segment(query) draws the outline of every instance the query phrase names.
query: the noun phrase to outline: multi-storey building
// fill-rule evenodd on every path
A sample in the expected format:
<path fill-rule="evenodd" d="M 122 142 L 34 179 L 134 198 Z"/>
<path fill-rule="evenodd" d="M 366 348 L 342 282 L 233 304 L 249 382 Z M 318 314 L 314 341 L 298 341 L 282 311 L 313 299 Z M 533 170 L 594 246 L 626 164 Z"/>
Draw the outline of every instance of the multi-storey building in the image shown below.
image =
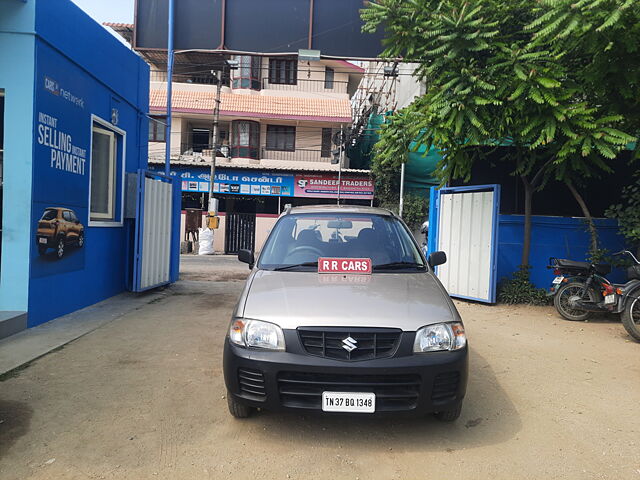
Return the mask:
<path fill-rule="evenodd" d="M 338 194 L 338 174 L 341 169 L 340 196 L 344 202 L 369 204 L 373 199 L 373 185 L 367 170 L 349 169 L 349 156 L 345 156 L 341 165 L 332 163 L 336 147 L 336 133 L 353 125 L 351 100 L 365 72 L 360 66 L 340 60 L 299 61 L 297 57 L 287 56 L 260 57 L 247 55 L 234 57 L 239 66 L 222 77 L 218 146 L 214 190 L 219 203 L 221 226 L 216 235 L 216 249 L 232 252 L 239 247 L 237 228 L 254 228 L 254 234 L 247 237 L 258 246 L 285 205 L 336 202 Z M 177 55 L 173 81 L 171 143 L 171 171 L 183 179 L 183 208 L 206 210 L 208 204 L 209 170 L 213 155 L 213 116 L 216 99 L 216 67 L 221 57 L 209 53 L 196 52 Z M 165 139 L 167 77 L 166 72 L 166 52 L 141 50 L 141 54 L 151 66 L 149 164 L 161 169 L 165 161 Z M 132 33 L 132 25 L 108 24 L 128 41 Z"/>

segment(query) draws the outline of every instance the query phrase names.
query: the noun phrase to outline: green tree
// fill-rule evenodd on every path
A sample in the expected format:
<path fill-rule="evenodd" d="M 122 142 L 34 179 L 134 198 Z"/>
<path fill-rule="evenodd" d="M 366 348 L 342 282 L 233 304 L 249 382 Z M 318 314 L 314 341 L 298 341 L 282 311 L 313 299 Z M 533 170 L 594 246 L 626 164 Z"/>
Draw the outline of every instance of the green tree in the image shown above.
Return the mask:
<path fill-rule="evenodd" d="M 637 256 L 640 257 L 640 173 L 636 173 L 634 182 L 623 188 L 621 203 L 613 205 L 606 212 L 607 216 L 618 220 L 621 232 L 630 245 L 636 248 Z"/>
<path fill-rule="evenodd" d="M 429 147 L 434 145 L 446 153 L 438 171 L 443 182 L 456 178 L 469 178 L 473 163 L 483 158 L 483 147 L 499 144 L 509 145 L 503 159 L 511 163 L 513 174 L 519 176 L 524 186 L 525 228 L 522 265 L 529 264 L 532 196 L 552 177 L 564 181 L 577 172 L 592 174 L 599 170 L 609 171 L 606 159 L 612 159 L 633 137 L 620 131 L 622 116 L 604 110 L 585 95 L 583 87 L 570 70 L 563 51 L 555 48 L 552 40 L 544 40 L 540 34 L 546 21 L 542 8 L 532 8 L 531 0 L 375 0 L 362 13 L 366 31 L 373 31 L 382 24 L 386 30 L 384 58 L 399 58 L 421 64 L 414 74 L 428 86 L 425 94 L 391 117 L 389 124 L 383 127 L 380 140 L 376 146 L 374 163 L 393 165 L 406 160 L 400 153 L 408 146 L 407 137 Z"/>

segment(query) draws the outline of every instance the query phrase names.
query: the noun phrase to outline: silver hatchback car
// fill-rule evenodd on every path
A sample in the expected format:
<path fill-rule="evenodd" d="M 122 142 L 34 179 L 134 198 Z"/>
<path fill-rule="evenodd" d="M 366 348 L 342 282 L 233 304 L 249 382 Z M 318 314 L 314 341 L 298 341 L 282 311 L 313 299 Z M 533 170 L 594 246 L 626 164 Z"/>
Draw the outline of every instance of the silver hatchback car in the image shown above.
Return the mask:
<path fill-rule="evenodd" d="M 346 206 L 314 206 L 289 209 L 277 220 L 256 262 L 252 251 L 242 250 L 238 258 L 252 269 L 233 315 L 224 348 L 224 373 L 230 414 L 239 418 L 247 417 L 256 409 L 309 411 L 363 414 L 411 412 L 420 414 L 433 413 L 442 421 L 453 421 L 459 417 L 466 388 L 468 372 L 468 344 L 460 315 L 432 269 L 447 260 L 444 252 L 435 252 L 426 260 L 404 222 L 389 211 L 377 208 Z"/>

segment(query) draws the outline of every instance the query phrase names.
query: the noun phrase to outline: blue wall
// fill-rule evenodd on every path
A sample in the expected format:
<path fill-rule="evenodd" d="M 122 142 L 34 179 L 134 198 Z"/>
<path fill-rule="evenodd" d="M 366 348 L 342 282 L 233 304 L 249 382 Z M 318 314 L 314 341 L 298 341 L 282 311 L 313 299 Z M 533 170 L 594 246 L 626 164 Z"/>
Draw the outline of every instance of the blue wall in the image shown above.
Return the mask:
<path fill-rule="evenodd" d="M 553 278 L 553 273 L 545 267 L 549 264 L 549 257 L 564 258 L 581 261 L 586 259 L 589 248 L 590 238 L 583 218 L 534 216 L 532 222 L 532 239 L 530 259 L 531 271 L 531 280 L 537 287 L 548 288 Z M 521 262 L 524 226 L 522 215 L 499 215 L 498 281 L 504 278 L 510 278 L 513 272 L 517 270 Z M 624 239 L 620 236 L 616 221 L 611 219 L 595 219 L 602 248 L 607 248 L 611 252 L 618 251 L 624 248 Z M 615 272 L 611 279 L 615 281 L 623 281 L 624 277 L 622 272 Z"/>
<path fill-rule="evenodd" d="M 35 99 L 32 123 L 38 134 L 34 137 L 34 198 L 32 210 L 26 218 L 31 218 L 31 227 L 35 229 L 44 209 L 51 206 L 62 206 L 74 209 L 85 228 L 85 243 L 83 248 L 70 247 L 61 260 L 39 256 L 34 239 L 30 236 L 28 244 L 31 248 L 31 280 L 29 298 L 29 326 L 33 326 L 107 298 L 125 290 L 131 261 L 132 224 L 128 220 L 109 226 L 90 226 L 88 219 L 89 184 L 92 114 L 110 123 L 114 107 L 118 112 L 117 128 L 126 132 L 125 171 L 132 172 L 147 166 L 148 121 L 145 116 L 148 109 L 149 68 L 141 59 L 68 0 L 39 0 L 36 4 L 35 22 L 37 34 L 36 44 Z M 51 160 L 52 148 L 42 141 L 40 113 L 55 117 L 57 125 L 56 131 L 71 136 L 73 145 L 87 152 L 82 172 L 65 171 L 53 166 Z M 116 197 L 120 208 L 121 187 L 119 178 Z"/>
<path fill-rule="evenodd" d="M 32 170 L 34 65 L 35 45 L 34 27 L 35 23 L 35 3 L 32 1 L 24 3 L 19 1 L 0 1 L 0 88 L 5 90 L 5 109 L 4 172 L 2 226 L 2 257 L 0 265 L 0 310 L 26 311 L 28 307 L 29 263 L 29 252 L 31 245 L 31 226 L 29 220 L 31 213 Z"/>

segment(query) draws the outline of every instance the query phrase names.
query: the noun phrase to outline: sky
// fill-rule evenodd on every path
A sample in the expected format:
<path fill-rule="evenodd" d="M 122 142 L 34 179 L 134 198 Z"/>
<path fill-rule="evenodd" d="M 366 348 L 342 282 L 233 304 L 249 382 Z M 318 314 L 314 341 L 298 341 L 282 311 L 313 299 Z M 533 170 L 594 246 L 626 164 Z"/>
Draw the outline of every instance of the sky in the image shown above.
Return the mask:
<path fill-rule="evenodd" d="M 126 23 L 133 23 L 134 0 L 71 0 L 77 5 L 99 23 L 107 22 Z"/>

